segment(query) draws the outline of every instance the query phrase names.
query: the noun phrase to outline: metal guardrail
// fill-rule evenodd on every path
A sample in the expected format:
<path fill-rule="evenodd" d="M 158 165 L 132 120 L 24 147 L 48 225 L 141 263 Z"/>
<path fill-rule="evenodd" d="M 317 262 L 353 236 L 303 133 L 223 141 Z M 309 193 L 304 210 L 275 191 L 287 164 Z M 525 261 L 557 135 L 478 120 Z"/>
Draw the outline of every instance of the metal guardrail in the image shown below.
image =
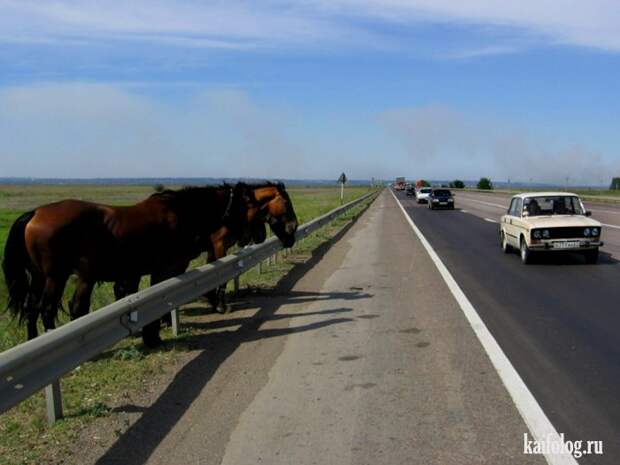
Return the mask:
<path fill-rule="evenodd" d="M 189 271 L 124 298 L 45 334 L 0 353 L 0 414 L 47 386 L 46 392 L 48 403 L 48 419 L 53 422 L 60 403 L 58 379 L 82 363 L 94 357 L 124 338 L 137 332 L 145 325 L 161 317 L 182 305 L 190 302 L 245 272 L 270 257 L 283 248 L 277 237 L 273 236 L 261 244 L 250 246 L 214 262 Z M 377 192 L 371 192 L 323 215 L 299 227 L 296 234 L 297 241 L 302 239 L 360 203 L 377 194 Z"/>

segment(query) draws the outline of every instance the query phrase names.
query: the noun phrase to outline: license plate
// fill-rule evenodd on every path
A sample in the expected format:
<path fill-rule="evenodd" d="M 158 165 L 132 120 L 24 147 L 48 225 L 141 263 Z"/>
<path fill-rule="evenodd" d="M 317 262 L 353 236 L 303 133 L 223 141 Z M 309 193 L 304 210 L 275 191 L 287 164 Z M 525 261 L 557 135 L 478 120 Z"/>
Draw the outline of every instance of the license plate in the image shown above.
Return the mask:
<path fill-rule="evenodd" d="M 565 241 L 563 242 L 554 242 L 553 244 L 553 248 L 556 249 L 561 249 L 578 248 L 580 245 L 579 241 Z"/>
<path fill-rule="evenodd" d="M 447 205 L 447 202 L 440 202 L 440 205 Z"/>

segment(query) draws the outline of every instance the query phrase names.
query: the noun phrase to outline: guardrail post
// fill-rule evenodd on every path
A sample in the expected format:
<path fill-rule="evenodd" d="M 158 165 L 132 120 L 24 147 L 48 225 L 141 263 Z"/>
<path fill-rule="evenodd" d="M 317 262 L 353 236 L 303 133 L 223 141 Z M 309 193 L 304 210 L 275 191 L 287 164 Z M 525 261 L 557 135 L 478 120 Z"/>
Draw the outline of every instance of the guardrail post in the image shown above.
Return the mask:
<path fill-rule="evenodd" d="M 259 261 L 257 265 L 257 270 L 260 275 L 262 272 L 262 261 Z"/>
<path fill-rule="evenodd" d="M 178 336 L 179 332 L 179 312 L 177 308 L 175 308 L 170 312 L 171 318 L 171 324 L 172 332 L 175 337 Z"/>
<path fill-rule="evenodd" d="M 63 417 L 61 392 L 59 380 L 56 380 L 49 385 L 45 387 L 45 391 L 46 405 L 48 424 L 51 426 L 59 419 Z"/>
<path fill-rule="evenodd" d="M 239 291 L 240 279 L 239 275 L 238 275 L 234 277 L 233 282 L 233 291 L 235 295 L 237 295 Z"/>

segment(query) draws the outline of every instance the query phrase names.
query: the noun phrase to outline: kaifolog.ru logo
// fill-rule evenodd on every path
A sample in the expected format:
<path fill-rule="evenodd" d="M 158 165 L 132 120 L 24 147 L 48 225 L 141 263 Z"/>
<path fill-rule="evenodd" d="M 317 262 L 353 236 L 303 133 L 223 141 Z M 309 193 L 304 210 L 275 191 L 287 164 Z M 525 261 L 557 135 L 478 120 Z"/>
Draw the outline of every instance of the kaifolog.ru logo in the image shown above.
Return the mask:
<path fill-rule="evenodd" d="M 603 455 L 603 441 L 590 440 L 586 441 L 579 440 L 569 441 L 564 441 L 564 433 L 559 433 L 559 438 L 554 435 L 547 436 L 545 440 L 530 440 L 527 433 L 523 434 L 524 454 L 535 454 L 552 455 L 569 454 L 578 459 L 585 455 Z"/>

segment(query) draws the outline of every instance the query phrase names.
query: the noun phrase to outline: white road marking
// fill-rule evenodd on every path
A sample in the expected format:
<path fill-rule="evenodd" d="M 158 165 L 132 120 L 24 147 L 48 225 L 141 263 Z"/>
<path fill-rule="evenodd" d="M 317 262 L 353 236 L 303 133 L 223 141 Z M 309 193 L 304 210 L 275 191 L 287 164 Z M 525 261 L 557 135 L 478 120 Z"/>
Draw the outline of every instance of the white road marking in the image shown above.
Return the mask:
<path fill-rule="evenodd" d="M 560 436 L 534 397 L 478 314 L 476 310 L 423 234 L 418 228 L 392 191 L 390 191 L 409 224 L 426 250 L 464 314 L 488 356 L 534 438 L 539 441 L 545 441 L 548 437 L 551 442 L 561 442 Z M 545 454 L 548 465 L 579 465 L 572 455 L 559 455 Z"/>
<path fill-rule="evenodd" d="M 493 223 L 497 223 L 497 221 L 493 219 L 488 218 L 484 218 L 485 221 Z"/>
<path fill-rule="evenodd" d="M 601 222 L 602 226 L 613 228 L 616 229 L 620 229 L 620 226 L 613 225 L 609 224 L 602 223 Z"/>
<path fill-rule="evenodd" d="M 469 211 L 464 209 L 459 210 L 464 213 L 469 213 Z"/>

